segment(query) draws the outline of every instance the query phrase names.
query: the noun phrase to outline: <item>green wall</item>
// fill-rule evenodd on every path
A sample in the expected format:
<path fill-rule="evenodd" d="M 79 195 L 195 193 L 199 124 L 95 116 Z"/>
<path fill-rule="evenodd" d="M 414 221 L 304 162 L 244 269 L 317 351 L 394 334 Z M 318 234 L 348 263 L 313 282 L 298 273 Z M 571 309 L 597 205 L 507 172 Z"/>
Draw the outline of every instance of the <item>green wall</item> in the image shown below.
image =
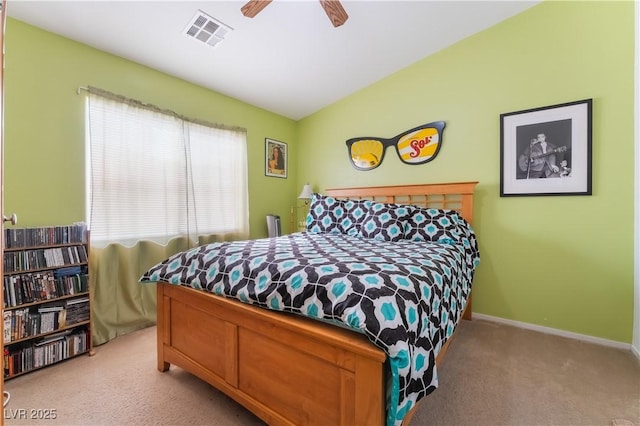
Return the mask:
<path fill-rule="evenodd" d="M 126 60 L 52 34 L 10 18 L 7 22 L 6 34 L 4 184 L 5 212 L 18 214 L 19 226 L 34 226 L 64 224 L 85 219 L 84 118 L 84 93 L 77 95 L 77 87 L 91 85 L 192 117 L 223 124 L 243 127 L 248 130 L 251 238 L 263 237 L 267 234 L 265 218 L 266 213 L 279 214 L 288 226 L 289 211 L 300 189 L 296 183 L 295 167 L 291 168 L 288 179 L 266 177 L 264 173 L 264 139 L 268 137 L 288 143 L 290 155 L 296 156 L 296 123 L 291 120 Z"/>
<path fill-rule="evenodd" d="M 310 182 L 316 190 L 333 187 L 478 180 L 474 226 L 480 239 L 482 260 L 474 286 L 474 310 L 479 313 L 622 342 L 631 343 L 633 312 L 633 147 L 634 27 L 633 2 L 546 2 L 429 57 L 297 123 L 293 121 L 139 65 L 9 19 L 7 23 L 5 93 L 5 213 L 18 212 L 21 225 L 32 226 L 67 223 L 84 219 L 84 99 L 75 92 L 79 86 L 93 85 L 193 117 L 248 128 L 251 237 L 266 236 L 264 216 L 268 213 L 280 214 L 287 230 L 289 212 L 303 183 Z M 593 97 L 593 196 L 499 198 L 499 114 Z M 435 120 L 446 120 L 443 146 L 436 160 L 421 166 L 404 166 L 391 150 L 380 167 L 370 172 L 358 172 L 348 164 L 345 139 L 365 135 L 393 136 L 409 128 Z M 288 179 L 264 177 L 264 137 L 288 142 L 291 159 Z"/>
<path fill-rule="evenodd" d="M 299 182 L 310 181 L 316 190 L 332 187 L 478 180 L 474 224 L 481 246 L 481 261 L 474 287 L 474 312 L 616 341 L 632 343 L 633 300 L 634 54 L 634 2 L 546 2 L 441 51 L 299 122 L 300 149 L 298 158 Z M 499 198 L 500 114 L 593 97 L 593 196 L 529 197 Z M 390 137 L 410 128 L 434 120 L 445 120 L 444 141 L 438 157 L 426 165 L 410 166 L 401 163 L 391 148 L 379 168 L 366 172 L 355 171 L 348 162 L 345 140 L 356 136 Z"/>

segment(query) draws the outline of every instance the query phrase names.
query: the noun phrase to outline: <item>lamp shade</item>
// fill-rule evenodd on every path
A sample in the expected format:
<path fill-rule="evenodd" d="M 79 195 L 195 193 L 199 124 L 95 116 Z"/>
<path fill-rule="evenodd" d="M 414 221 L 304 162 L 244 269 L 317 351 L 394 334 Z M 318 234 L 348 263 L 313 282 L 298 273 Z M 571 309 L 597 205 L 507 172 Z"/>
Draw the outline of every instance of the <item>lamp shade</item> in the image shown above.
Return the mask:
<path fill-rule="evenodd" d="M 299 196 L 298 195 L 298 199 L 304 199 L 306 200 L 311 199 L 312 195 L 312 190 L 311 185 L 307 184 L 305 184 Z"/>

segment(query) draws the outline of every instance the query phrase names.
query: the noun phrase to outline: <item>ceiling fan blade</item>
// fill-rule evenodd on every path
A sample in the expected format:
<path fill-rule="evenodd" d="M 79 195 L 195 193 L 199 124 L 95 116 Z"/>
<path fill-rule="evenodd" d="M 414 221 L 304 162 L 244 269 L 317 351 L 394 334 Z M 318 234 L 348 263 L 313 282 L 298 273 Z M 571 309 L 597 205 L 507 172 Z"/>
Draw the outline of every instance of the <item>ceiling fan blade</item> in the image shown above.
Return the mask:
<path fill-rule="evenodd" d="M 338 27 L 344 24 L 348 18 L 348 15 L 339 0 L 319 0 L 323 8 L 328 16 L 334 27 Z"/>
<path fill-rule="evenodd" d="M 241 11 L 244 16 L 251 18 L 255 17 L 258 13 L 264 9 L 272 0 L 251 0 L 241 7 Z"/>

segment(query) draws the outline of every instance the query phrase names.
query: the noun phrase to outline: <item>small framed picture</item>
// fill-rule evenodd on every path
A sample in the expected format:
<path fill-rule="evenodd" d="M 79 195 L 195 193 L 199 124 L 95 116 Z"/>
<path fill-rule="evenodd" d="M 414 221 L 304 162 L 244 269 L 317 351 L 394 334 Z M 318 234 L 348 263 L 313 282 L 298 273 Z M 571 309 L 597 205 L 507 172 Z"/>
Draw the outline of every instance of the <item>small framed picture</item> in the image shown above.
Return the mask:
<path fill-rule="evenodd" d="M 591 195 L 592 191 L 592 99 L 578 101 L 503 114 L 500 115 L 500 157 L 501 163 L 500 196 Z"/>
<path fill-rule="evenodd" d="M 265 138 L 265 172 L 266 176 L 270 176 L 283 178 L 287 178 L 287 163 L 288 159 L 287 144 L 273 139 Z"/>

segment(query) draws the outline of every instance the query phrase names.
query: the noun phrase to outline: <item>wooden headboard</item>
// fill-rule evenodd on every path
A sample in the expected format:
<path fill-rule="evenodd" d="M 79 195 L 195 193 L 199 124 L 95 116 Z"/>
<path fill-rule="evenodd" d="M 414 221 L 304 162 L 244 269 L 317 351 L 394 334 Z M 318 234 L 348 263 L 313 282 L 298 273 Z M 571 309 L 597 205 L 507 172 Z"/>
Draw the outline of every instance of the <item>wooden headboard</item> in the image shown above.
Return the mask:
<path fill-rule="evenodd" d="M 456 210 L 470 223 L 472 223 L 473 213 L 473 192 L 478 182 L 458 182 L 456 183 L 443 183 L 384 186 L 327 189 L 323 192 L 327 195 L 338 198 L 361 199 L 369 199 L 381 202 L 414 205 L 422 207 L 448 209 Z"/>

